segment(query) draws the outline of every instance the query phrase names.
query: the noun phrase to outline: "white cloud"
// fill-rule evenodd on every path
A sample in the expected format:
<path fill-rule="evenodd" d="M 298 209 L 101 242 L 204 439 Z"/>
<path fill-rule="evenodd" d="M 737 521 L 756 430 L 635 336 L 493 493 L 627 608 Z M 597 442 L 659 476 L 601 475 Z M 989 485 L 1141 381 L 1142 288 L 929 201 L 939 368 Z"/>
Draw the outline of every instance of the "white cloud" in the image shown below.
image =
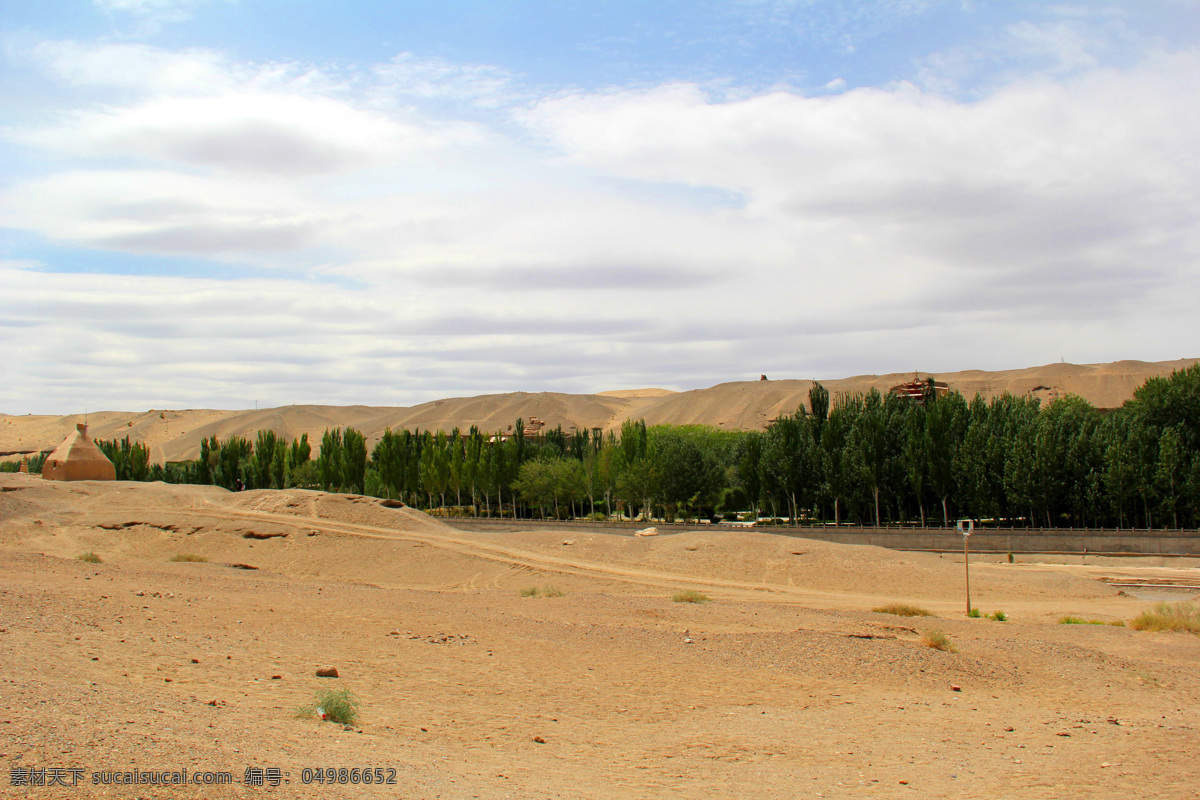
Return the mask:
<path fill-rule="evenodd" d="M 243 91 L 219 96 L 157 98 L 137 106 L 80 112 L 67 124 L 48 130 L 33 131 L 23 137 L 26 142 L 39 142 L 77 155 L 99 157 L 137 157 L 238 172 L 299 176 L 351 170 L 390 162 L 464 138 L 463 126 L 420 127 L 390 119 L 378 113 L 359 109 L 336 99 L 257 91 Z"/>
<path fill-rule="evenodd" d="M 182 22 L 191 18 L 196 9 L 211 2 L 211 0 L 93 0 L 93 6 L 115 18 L 128 17 L 136 22 L 136 35 L 151 35 L 160 31 L 164 24 Z"/>
<path fill-rule="evenodd" d="M 6 353 L 22 353 L 0 391 L 0 403 L 16 411 L 36 395 L 62 411 L 84 393 L 124 407 L 307 401 L 407 403 L 452 393 L 552 388 L 580 391 L 644 384 L 683 388 L 757 374 L 817 376 L 884 370 L 1022 366 L 1056 359 L 1175 358 L 1200 348 L 1192 311 L 1200 277 L 1200 53 L 1156 54 L 1127 69 L 1098 68 L 1060 41 L 1062 72 L 1038 72 L 966 101 L 908 83 L 810 97 L 786 91 L 714 97 L 691 83 L 532 98 L 503 71 L 404 58 L 356 72 L 308 65 L 239 63 L 209 51 L 170 52 L 137 45 L 46 44 L 34 50 L 49 76 L 95 98 L 4 133 L 49 165 L 0 189 L 0 224 L 59 242 L 132 254 L 176 255 L 277 268 L 279 277 L 239 280 L 63 274 L 14 263 L 0 268 L 0 332 Z"/>
<path fill-rule="evenodd" d="M 173 51 L 139 43 L 118 43 L 96 44 L 65 40 L 39 41 L 27 48 L 14 48 L 13 60 L 25 60 L 68 87 L 82 87 L 93 91 L 134 90 L 141 92 L 159 92 L 177 95 L 211 94 L 251 80 L 258 70 L 246 65 L 238 65 L 222 54 L 206 49 L 188 49 Z"/>

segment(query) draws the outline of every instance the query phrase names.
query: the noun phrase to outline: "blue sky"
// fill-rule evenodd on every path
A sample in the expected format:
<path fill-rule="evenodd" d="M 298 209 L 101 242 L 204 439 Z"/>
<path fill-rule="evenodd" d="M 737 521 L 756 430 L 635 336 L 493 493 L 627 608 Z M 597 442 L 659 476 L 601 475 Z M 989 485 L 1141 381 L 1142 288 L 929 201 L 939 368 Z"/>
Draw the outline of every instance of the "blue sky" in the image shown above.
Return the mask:
<path fill-rule="evenodd" d="M 4 4 L 0 18 L 0 413 L 71 413 L 83 409 L 350 403 L 406 405 L 440 397 L 518 390 L 583 392 L 642 386 L 686 389 L 757 377 L 838 377 L 871 372 L 1013 368 L 1057 361 L 1166 360 L 1200 353 L 1195 313 L 1200 284 L 1200 3 L 1183 0 L 1066 3 L 802 0 L 770 2 L 296 2 L 240 0 L 100 0 Z"/>

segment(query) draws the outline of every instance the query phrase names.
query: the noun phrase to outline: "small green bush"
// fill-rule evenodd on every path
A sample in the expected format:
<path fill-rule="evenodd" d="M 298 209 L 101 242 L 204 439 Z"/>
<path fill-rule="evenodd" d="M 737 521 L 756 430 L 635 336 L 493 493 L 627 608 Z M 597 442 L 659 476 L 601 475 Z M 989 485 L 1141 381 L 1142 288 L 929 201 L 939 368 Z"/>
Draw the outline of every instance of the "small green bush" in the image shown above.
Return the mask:
<path fill-rule="evenodd" d="M 94 552 L 88 551 L 77 556 L 77 560 L 95 564 L 102 563 L 102 560 L 100 556 Z"/>
<path fill-rule="evenodd" d="M 1139 631 L 1179 631 L 1200 634 L 1200 608 L 1194 602 L 1180 602 L 1173 605 L 1164 602 L 1158 604 L 1151 610 L 1145 611 L 1129 623 L 1129 627 Z"/>
<path fill-rule="evenodd" d="M 346 689 L 338 690 L 321 689 L 315 692 L 313 703 L 298 710 L 298 716 L 310 718 L 319 716 L 323 712 L 327 720 L 346 725 L 354 725 L 358 718 L 360 705 L 358 699 Z"/>
<path fill-rule="evenodd" d="M 521 589 L 519 593 L 521 597 L 561 597 L 565 594 L 556 588 L 547 586 L 542 588 L 536 587 L 528 587 Z"/>
<path fill-rule="evenodd" d="M 957 652 L 957 649 L 947 635 L 939 631 L 933 630 L 923 631 L 921 639 L 921 643 L 928 647 L 951 653 Z"/>
<path fill-rule="evenodd" d="M 704 603 L 712 601 L 707 595 L 695 590 L 682 590 L 674 593 L 671 599 L 675 602 L 698 603 Z"/>
<path fill-rule="evenodd" d="M 933 616 L 931 612 L 916 606 L 905 604 L 894 603 L 872 609 L 876 613 L 886 613 L 904 617 Z"/>
<path fill-rule="evenodd" d="M 209 561 L 206 557 L 194 554 L 189 554 L 185 553 L 172 556 L 169 560 L 172 562 L 194 562 L 203 563 Z"/>
<path fill-rule="evenodd" d="M 1059 624 L 1083 625 L 1112 625 L 1123 626 L 1124 622 L 1119 620 L 1108 623 L 1102 620 L 1090 619 L 1086 619 L 1076 616 L 1068 615 L 1060 618 Z"/>
<path fill-rule="evenodd" d="M 1006 613 L 998 610 L 989 615 L 989 619 L 996 621 L 1007 621 L 1008 617 Z"/>
<path fill-rule="evenodd" d="M 971 608 L 968 612 L 967 616 L 971 618 L 981 618 L 983 615 L 979 608 Z"/>

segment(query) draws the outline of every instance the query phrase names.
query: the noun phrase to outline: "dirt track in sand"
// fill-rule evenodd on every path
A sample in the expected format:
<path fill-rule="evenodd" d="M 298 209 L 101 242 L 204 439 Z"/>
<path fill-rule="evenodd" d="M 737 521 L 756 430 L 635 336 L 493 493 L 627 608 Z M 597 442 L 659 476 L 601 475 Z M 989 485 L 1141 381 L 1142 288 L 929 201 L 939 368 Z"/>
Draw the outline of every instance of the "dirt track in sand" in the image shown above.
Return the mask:
<path fill-rule="evenodd" d="M 973 564 L 980 606 L 1012 613 L 1010 622 L 965 619 L 960 606 L 961 563 L 952 559 L 744 533 L 701 533 L 640 539 L 571 533 L 488 534 L 456 531 L 411 509 L 386 509 L 371 499 L 302 492 L 227 493 L 211 488 L 129 484 L 54 484 L 23 476 L 0 476 L 0 751 L 6 763 L 100 769 L 230 769 L 240 781 L 247 766 L 279 767 L 293 781 L 282 789 L 248 787 L 21 789 L 28 797 L 679 797 L 955 797 L 1185 797 L 1200 777 L 1192 755 L 1200 744 L 1200 637 L 1055 623 L 1062 614 L 1126 620 L 1148 606 L 1066 566 Z M 352 730 L 293 716 L 319 686 L 348 687 L 364 701 L 362 722 Z M 390 788 L 303 786 L 302 769 L 316 765 L 394 767 L 398 783 Z M 909 619 L 869 611 L 886 600 L 918 603 L 938 616 Z M 935 652 L 918 641 L 927 628 L 942 629 L 958 644 L 959 653 Z M 714 602 L 696 605 L 670 601 L 677 588 L 703 590 Z M 564 596 L 521 598 L 520 589 L 553 586 Z M 339 666 L 340 679 L 316 679 L 313 671 L 326 663 Z M 207 556 L 208 563 L 170 562 L 180 552 Z M 100 565 L 74 559 L 86 549 L 101 555 Z"/>

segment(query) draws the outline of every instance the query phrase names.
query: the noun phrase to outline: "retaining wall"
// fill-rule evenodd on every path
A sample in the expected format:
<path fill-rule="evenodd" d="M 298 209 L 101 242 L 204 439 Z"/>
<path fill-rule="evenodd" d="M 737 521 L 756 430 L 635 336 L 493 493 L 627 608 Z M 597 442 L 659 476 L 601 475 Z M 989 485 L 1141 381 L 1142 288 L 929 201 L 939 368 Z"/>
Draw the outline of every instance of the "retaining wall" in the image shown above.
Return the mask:
<path fill-rule="evenodd" d="M 978 528 L 970 538 L 970 551 L 982 553 L 1059 553 L 1070 554 L 1200 556 L 1200 531 L 1085 529 Z M 942 552 L 963 550 L 963 538 L 952 528 L 878 528 L 851 526 L 821 527 L 766 526 L 749 528 L 727 525 L 673 523 L 654 523 L 660 533 L 665 535 L 687 531 L 720 530 L 732 532 L 747 531 L 821 540 L 838 543 L 880 546 L 891 549 Z M 579 530 L 626 535 L 647 527 L 645 523 L 482 519 L 475 518 L 447 518 L 446 522 L 459 529 L 484 531 L 557 530 Z"/>

